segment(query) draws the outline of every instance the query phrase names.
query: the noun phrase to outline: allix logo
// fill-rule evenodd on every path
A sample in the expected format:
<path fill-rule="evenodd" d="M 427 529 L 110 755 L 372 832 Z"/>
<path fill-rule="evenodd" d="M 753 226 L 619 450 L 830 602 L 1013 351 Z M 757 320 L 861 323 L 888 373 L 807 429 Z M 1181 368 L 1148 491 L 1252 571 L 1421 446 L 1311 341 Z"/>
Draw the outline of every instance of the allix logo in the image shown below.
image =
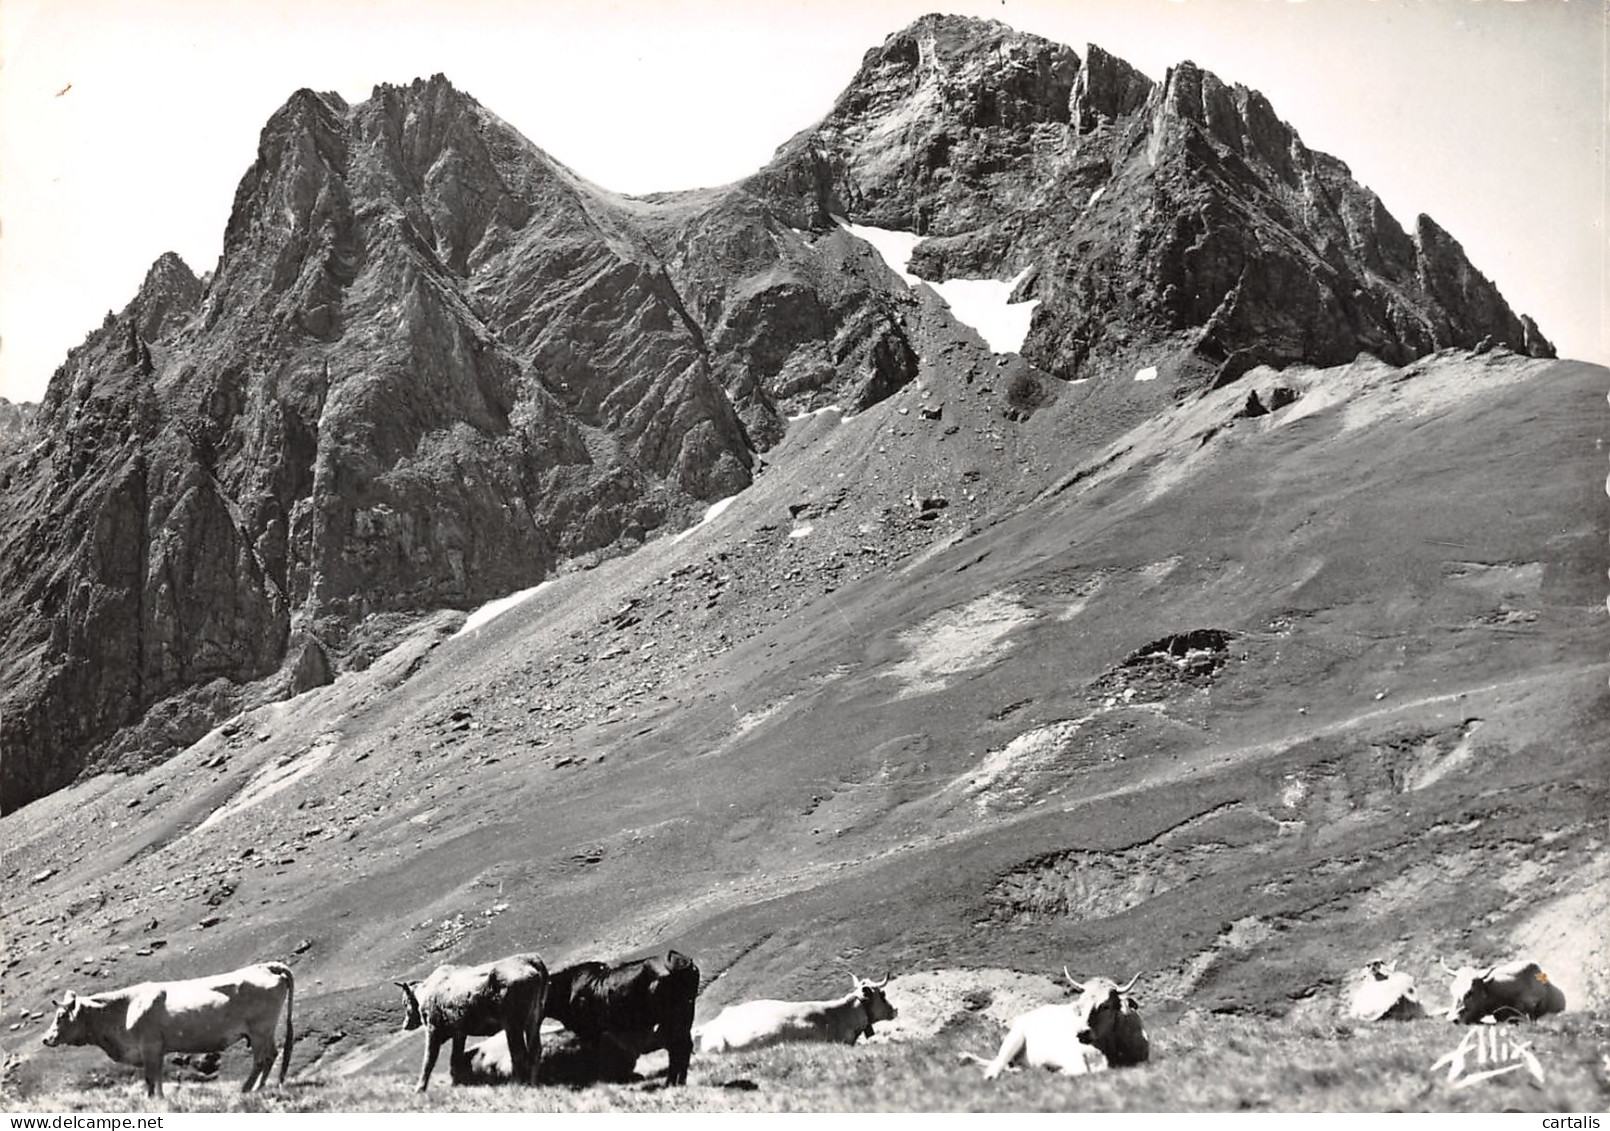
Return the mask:
<path fill-rule="evenodd" d="M 1455 1048 L 1438 1059 L 1431 1067 L 1431 1071 L 1446 1067 L 1448 1080 L 1454 1089 L 1467 1087 L 1481 1081 L 1523 1070 L 1527 1070 L 1540 1085 L 1544 1082 L 1544 1074 L 1538 1058 L 1530 1049 L 1531 1042 L 1513 1040 L 1504 1029 L 1495 1024 L 1481 1024 L 1470 1028 Z"/>

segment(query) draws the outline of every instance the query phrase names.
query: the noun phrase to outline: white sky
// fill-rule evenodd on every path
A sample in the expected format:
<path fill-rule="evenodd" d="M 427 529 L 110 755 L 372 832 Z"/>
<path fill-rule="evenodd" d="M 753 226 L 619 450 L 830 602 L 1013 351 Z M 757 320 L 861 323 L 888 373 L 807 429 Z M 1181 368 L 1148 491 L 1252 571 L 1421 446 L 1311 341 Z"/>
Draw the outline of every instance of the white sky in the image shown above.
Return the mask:
<path fill-rule="evenodd" d="M 1517 310 L 1532 314 L 1564 355 L 1610 363 L 1605 276 L 1606 4 L 1594 0 L 919 0 L 284 0 L 0 0 L 0 397 L 35 400 L 68 348 L 132 297 L 152 260 L 175 249 L 199 273 L 214 267 L 236 184 L 254 158 L 260 127 L 297 87 L 334 90 L 357 102 L 376 84 L 441 73 L 585 177 L 628 194 L 728 182 L 757 169 L 786 138 L 824 114 L 868 50 L 924 12 L 938 9 L 988 16 L 1075 47 L 1094 42 L 1156 78 L 1181 58 L 1263 91 L 1310 146 L 1340 156 L 1406 226 L 1423 210 L 1450 231 Z"/>

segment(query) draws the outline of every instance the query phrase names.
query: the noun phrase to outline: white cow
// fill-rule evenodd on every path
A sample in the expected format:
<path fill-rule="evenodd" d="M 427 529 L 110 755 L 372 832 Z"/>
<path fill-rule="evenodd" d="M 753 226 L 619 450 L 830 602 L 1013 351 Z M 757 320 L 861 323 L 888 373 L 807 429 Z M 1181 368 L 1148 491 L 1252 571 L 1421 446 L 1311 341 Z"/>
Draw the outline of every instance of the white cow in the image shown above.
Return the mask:
<path fill-rule="evenodd" d="M 449 1069 L 453 1084 L 464 1083 L 467 1037 L 505 1033 L 513 1078 L 520 1083 L 535 1084 L 541 1053 L 540 1033 L 549 972 L 539 954 L 520 954 L 472 967 L 445 964 L 437 967 L 425 981 L 396 982 L 406 997 L 405 1031 L 424 1027 L 428 1038 L 416 1091 L 425 1092 L 442 1044 L 451 1042 Z"/>
<path fill-rule="evenodd" d="M 1077 982 L 1064 967 L 1064 975 L 1080 996 L 1076 1001 L 1039 1007 L 1015 1019 L 992 1062 L 970 1053 L 961 1053 L 962 1060 L 986 1065 L 984 1077 L 991 1080 L 1016 1064 L 1053 1069 L 1065 1075 L 1076 1076 L 1146 1061 L 1150 1050 L 1135 1003 L 1126 996 L 1138 980 L 1139 973 L 1122 986 L 1106 978 L 1094 978 L 1085 983 Z"/>
<path fill-rule="evenodd" d="M 289 967 L 272 961 L 219 975 L 179 981 L 144 983 L 125 989 L 84 996 L 67 991 L 42 1042 L 48 1047 L 97 1045 L 116 1061 L 143 1067 L 148 1096 L 163 1095 L 162 1066 L 164 1054 L 222 1052 L 244 1036 L 250 1044 L 254 1064 L 241 1089 L 247 1092 L 266 1083 L 276 1055 L 275 1029 L 280 1012 L 284 1011 L 284 1048 L 278 1078 L 283 1085 L 294 1041 L 292 1014 L 295 981 Z"/>
<path fill-rule="evenodd" d="M 1363 968 L 1363 978 L 1354 988 L 1349 1000 L 1347 1012 L 1349 1019 L 1368 1021 L 1395 1020 L 1411 1020 L 1425 1017 L 1425 1011 L 1418 999 L 1413 976 L 1396 970 L 1396 963 L 1373 960 Z"/>
<path fill-rule="evenodd" d="M 893 1020 L 898 1013 L 883 994 L 889 976 L 878 982 L 852 976 L 853 990 L 843 998 L 824 1001 L 792 1002 L 764 999 L 727 1007 L 719 1015 L 692 1031 L 701 1053 L 720 1052 L 793 1042 L 818 1042 L 852 1044 L 861 1036 L 872 1037 L 874 1022 Z"/>

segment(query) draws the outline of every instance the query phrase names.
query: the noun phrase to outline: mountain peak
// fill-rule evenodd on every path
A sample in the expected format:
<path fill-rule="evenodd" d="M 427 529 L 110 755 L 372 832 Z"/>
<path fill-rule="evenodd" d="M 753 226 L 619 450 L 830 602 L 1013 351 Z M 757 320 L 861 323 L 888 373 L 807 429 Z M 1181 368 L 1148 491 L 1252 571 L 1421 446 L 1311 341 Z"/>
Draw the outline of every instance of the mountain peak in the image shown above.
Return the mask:
<path fill-rule="evenodd" d="M 185 321 L 199 304 L 202 294 L 202 284 L 182 258 L 176 253 L 169 251 L 160 256 L 149 270 L 128 312 L 135 320 L 139 336 L 147 342 L 159 340 Z"/>
<path fill-rule="evenodd" d="M 88 337 L 54 376 L 38 417 L 39 458 L 18 462 L 0 521 L 28 551 L 0 564 L 0 645 L 40 657 L 4 719 L 6 808 L 56 786 L 121 742 L 151 757 L 207 729 L 246 693 L 202 688 L 277 679 L 293 634 L 314 630 L 337 662 L 366 660 L 385 619 L 479 602 L 535 583 L 570 559 L 622 550 L 743 489 L 793 412 L 834 404 L 857 413 L 935 373 L 960 380 L 942 437 L 965 396 L 992 425 L 1024 425 L 1041 407 L 1081 445 L 1260 364 L 1334 364 L 1368 351 L 1390 362 L 1485 341 L 1538 353 L 1547 339 L 1512 312 L 1451 236 L 1426 219 L 1409 236 L 1337 160 L 1308 150 L 1261 95 L 1182 62 L 1160 84 L 1096 47 L 1088 55 L 989 20 L 929 14 L 871 49 L 829 115 L 782 146 L 769 166 L 733 188 L 628 203 L 584 183 L 439 75 L 380 87 L 363 103 L 300 89 L 269 120 L 237 191 L 217 269 L 205 287 L 176 255 L 158 259 L 130 306 Z M 990 280 L 1028 329 L 1003 346 L 912 281 Z M 895 271 L 835 219 L 917 235 Z"/>

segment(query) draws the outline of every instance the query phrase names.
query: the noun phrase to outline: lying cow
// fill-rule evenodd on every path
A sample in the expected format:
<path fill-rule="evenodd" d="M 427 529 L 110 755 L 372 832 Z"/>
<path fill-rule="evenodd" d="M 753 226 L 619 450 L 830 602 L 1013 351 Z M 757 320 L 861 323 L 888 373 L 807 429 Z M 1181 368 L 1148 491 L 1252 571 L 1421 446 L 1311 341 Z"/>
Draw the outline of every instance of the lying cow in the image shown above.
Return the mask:
<path fill-rule="evenodd" d="M 417 1091 L 425 1092 L 442 1044 L 451 1041 L 450 1072 L 453 1084 L 465 1082 L 465 1039 L 503 1032 L 507 1041 L 513 1078 L 519 1083 L 535 1083 L 541 1048 L 540 1033 L 548 975 L 545 964 L 537 954 L 521 954 L 473 967 L 439 965 L 425 981 L 397 982 L 408 1002 L 404 1031 L 426 1027 L 427 1043 Z"/>
<path fill-rule="evenodd" d="M 543 1021 L 539 1082 L 545 1085 L 560 1084 L 579 1086 L 605 1079 L 624 1081 L 627 1075 L 611 1076 L 600 1075 L 598 1050 L 583 1047 L 578 1038 L 549 1017 Z M 458 1077 L 460 1083 L 493 1085 L 513 1082 L 515 1078 L 505 1034 L 500 1032 L 467 1049 Z"/>
<path fill-rule="evenodd" d="M 663 958 L 654 957 L 612 966 L 600 961 L 582 962 L 555 972 L 548 982 L 545 1013 L 576 1034 L 584 1045 L 596 1051 L 599 1078 L 622 1079 L 630 1076 L 640 1055 L 663 1048 L 669 1052 L 668 1085 L 686 1084 L 693 1043 L 691 1032 L 700 979 L 699 967 L 689 958 L 673 949 Z"/>
<path fill-rule="evenodd" d="M 1411 1020 L 1425 1017 L 1425 1011 L 1418 999 L 1413 976 L 1405 972 L 1397 972 L 1395 961 L 1390 963 L 1372 959 L 1363 969 L 1363 978 L 1354 988 L 1349 1000 L 1347 1014 L 1351 1019 L 1366 1021 L 1395 1020 Z"/>
<path fill-rule="evenodd" d="M 1552 982 L 1536 962 L 1523 959 L 1482 969 L 1466 965 L 1455 971 L 1439 958 L 1439 963 L 1451 980 L 1450 992 L 1451 1003 L 1446 1016 L 1450 1022 L 1473 1024 L 1490 1015 L 1499 1021 L 1539 1018 L 1547 1014 L 1563 1012 L 1566 1004 L 1563 991 Z"/>
<path fill-rule="evenodd" d="M 1080 997 L 1076 1001 L 1039 1007 L 1017 1018 L 1010 1027 L 994 1060 L 987 1062 L 970 1052 L 961 1054 L 962 1059 L 986 1065 L 984 1078 L 993 1079 L 1015 1064 L 1048 1068 L 1073 1076 L 1144 1062 L 1149 1058 L 1149 1046 L 1135 1002 L 1127 997 L 1140 974 L 1121 986 L 1106 978 L 1094 978 L 1084 984 L 1074 980 L 1065 966 L 1064 975 Z"/>
<path fill-rule="evenodd" d="M 284 1013 L 284 1044 L 278 1079 L 283 1085 L 294 1041 L 292 1018 L 294 979 L 289 967 L 272 961 L 209 977 L 167 982 L 147 982 L 125 989 L 84 996 L 67 991 L 42 1042 L 48 1047 L 97 1045 L 117 1062 L 143 1066 L 148 1097 L 163 1096 L 162 1067 L 164 1054 L 222 1052 L 243 1037 L 249 1042 L 254 1062 L 241 1091 L 265 1085 L 276 1055 L 275 1029 L 282 1009 Z"/>
<path fill-rule="evenodd" d="M 898 1012 L 888 1001 L 883 990 L 889 979 L 887 975 L 879 982 L 852 976 L 853 990 L 845 997 L 827 1001 L 793 1002 L 763 999 L 726 1007 L 717 1017 L 692 1031 L 701 1052 L 708 1053 L 760 1047 L 788 1042 L 816 1042 L 854 1044 L 860 1036 L 872 1037 L 874 1022 L 894 1020 Z"/>

